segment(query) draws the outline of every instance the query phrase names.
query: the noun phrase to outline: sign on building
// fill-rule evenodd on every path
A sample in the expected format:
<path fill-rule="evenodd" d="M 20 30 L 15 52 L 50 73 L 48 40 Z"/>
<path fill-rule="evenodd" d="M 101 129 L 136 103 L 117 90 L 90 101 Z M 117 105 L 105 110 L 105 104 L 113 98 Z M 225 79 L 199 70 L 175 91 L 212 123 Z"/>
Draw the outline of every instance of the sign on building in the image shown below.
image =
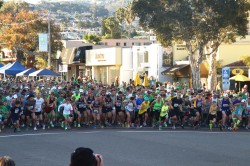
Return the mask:
<path fill-rule="evenodd" d="M 229 81 L 230 75 L 230 68 L 229 67 L 225 67 L 223 68 L 222 69 L 222 89 L 225 90 L 229 90 L 230 84 L 230 79 Z"/>
<path fill-rule="evenodd" d="M 169 67 L 173 65 L 173 48 L 170 46 L 166 48 L 164 48 L 162 64 L 163 67 Z"/>
<path fill-rule="evenodd" d="M 68 72 L 68 65 L 59 65 L 59 72 Z"/>

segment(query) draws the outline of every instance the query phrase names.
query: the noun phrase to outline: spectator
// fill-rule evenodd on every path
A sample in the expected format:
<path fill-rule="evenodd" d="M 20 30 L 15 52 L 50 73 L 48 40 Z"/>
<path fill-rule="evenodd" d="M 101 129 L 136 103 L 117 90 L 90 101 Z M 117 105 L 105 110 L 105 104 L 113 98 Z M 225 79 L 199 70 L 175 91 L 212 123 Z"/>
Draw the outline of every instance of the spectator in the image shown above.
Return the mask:
<path fill-rule="evenodd" d="M 15 166 L 15 162 L 8 156 L 2 156 L 4 157 L 0 157 L 0 166 Z"/>
<path fill-rule="evenodd" d="M 78 147 L 71 155 L 71 157 L 70 166 L 103 166 L 103 159 L 101 155 L 99 154 L 94 154 L 92 150 L 90 148 Z"/>

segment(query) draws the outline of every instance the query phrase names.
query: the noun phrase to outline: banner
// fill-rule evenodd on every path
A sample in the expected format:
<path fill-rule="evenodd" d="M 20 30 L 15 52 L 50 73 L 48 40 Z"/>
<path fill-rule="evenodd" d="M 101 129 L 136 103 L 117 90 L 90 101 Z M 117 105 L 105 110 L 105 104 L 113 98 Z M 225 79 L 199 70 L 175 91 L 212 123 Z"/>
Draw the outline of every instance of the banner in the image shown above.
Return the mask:
<path fill-rule="evenodd" d="M 48 52 L 48 35 L 46 34 L 39 34 L 39 52 Z"/>
<path fill-rule="evenodd" d="M 222 89 L 225 90 L 229 90 L 230 84 L 230 79 L 229 81 L 230 75 L 230 68 L 229 67 L 225 67 L 223 68 L 222 69 Z"/>
<path fill-rule="evenodd" d="M 162 60 L 162 66 L 165 67 L 169 67 L 173 66 L 173 49 L 170 45 L 169 47 L 165 48 L 164 49 Z"/>
<path fill-rule="evenodd" d="M 59 65 L 59 72 L 68 72 L 68 65 Z"/>

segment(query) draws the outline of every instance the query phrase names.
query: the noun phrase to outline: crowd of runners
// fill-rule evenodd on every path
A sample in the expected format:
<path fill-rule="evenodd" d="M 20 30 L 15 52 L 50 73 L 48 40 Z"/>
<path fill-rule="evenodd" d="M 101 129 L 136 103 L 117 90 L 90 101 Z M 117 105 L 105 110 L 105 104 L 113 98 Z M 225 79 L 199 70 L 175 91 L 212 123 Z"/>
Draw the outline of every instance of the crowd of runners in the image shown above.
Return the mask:
<path fill-rule="evenodd" d="M 221 130 L 237 130 L 241 127 L 246 129 L 250 129 L 250 99 L 247 90 L 248 86 L 244 86 L 240 92 L 236 93 L 232 91 L 219 91 L 211 92 L 204 89 L 193 89 L 179 83 L 170 83 L 162 85 L 146 87 L 142 86 L 135 86 L 131 84 L 113 85 L 105 86 L 101 82 L 91 81 L 84 81 L 80 80 L 67 82 L 63 81 L 48 80 L 24 82 L 12 80 L 13 81 L 4 81 L 0 83 L 0 132 L 6 127 L 12 127 L 15 132 L 32 129 L 37 130 L 44 130 L 56 127 L 60 127 L 64 130 L 68 130 L 72 128 L 83 128 L 87 127 L 92 128 L 118 127 L 123 128 L 135 128 L 152 127 L 161 130 L 166 127 L 170 127 L 175 131 L 176 127 L 183 128 L 191 128 L 198 129 L 203 126 L 210 129 L 217 128 Z"/>

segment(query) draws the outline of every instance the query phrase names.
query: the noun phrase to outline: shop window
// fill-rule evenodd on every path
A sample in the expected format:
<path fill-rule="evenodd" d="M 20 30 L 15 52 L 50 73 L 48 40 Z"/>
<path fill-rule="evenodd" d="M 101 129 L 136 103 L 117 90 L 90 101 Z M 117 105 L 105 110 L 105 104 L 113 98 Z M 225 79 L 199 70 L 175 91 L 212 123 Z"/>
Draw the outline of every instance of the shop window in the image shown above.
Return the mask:
<path fill-rule="evenodd" d="M 118 42 L 117 41 L 116 46 L 120 46 L 120 42 Z"/>
<path fill-rule="evenodd" d="M 127 44 L 128 43 L 124 42 L 124 46 L 127 46 Z"/>

